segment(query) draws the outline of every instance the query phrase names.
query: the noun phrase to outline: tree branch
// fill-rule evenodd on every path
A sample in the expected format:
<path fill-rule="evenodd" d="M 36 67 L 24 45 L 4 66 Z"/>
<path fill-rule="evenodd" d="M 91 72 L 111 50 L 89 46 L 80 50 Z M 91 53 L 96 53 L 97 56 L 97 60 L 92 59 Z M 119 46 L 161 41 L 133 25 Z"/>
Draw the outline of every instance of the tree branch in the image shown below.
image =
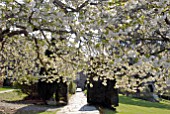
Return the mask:
<path fill-rule="evenodd" d="M 170 48 L 164 48 L 160 50 L 153 53 L 150 54 L 152 55 L 157 55 L 167 50 L 168 51 L 170 51 Z"/>
<path fill-rule="evenodd" d="M 14 31 L 10 32 L 10 29 L 7 29 L 3 31 L 0 33 L 0 42 L 2 42 L 1 51 L 3 49 L 5 42 L 4 38 L 5 36 L 12 37 L 16 35 L 25 34 L 23 35 L 28 36 L 28 32 L 26 30 L 22 30 Z"/>
<path fill-rule="evenodd" d="M 86 0 L 85 2 L 78 7 L 77 7 L 76 11 L 78 12 L 83 8 L 88 5 L 89 0 Z"/>
<path fill-rule="evenodd" d="M 35 43 L 37 56 L 37 58 L 40 62 L 42 66 L 43 64 L 43 66 L 45 69 L 46 72 L 46 66 L 45 68 L 46 65 L 41 58 L 40 55 L 39 49 L 38 42 L 37 38 L 33 37 L 33 39 Z"/>
<path fill-rule="evenodd" d="M 56 0 L 52 3 L 55 5 L 59 7 L 65 11 L 65 13 L 70 12 L 78 12 L 83 8 L 88 5 L 89 0 L 87 0 L 78 7 L 75 9 L 71 7 L 70 7 L 58 0 Z M 68 9 L 69 9 L 69 10 L 68 11 Z M 72 11 L 69 11 L 70 10 Z"/>
<path fill-rule="evenodd" d="M 28 36 L 28 32 L 25 30 L 20 30 L 18 31 L 13 31 L 7 34 L 8 37 L 11 37 L 16 35 L 25 34 L 23 35 Z"/>
<path fill-rule="evenodd" d="M 57 6 L 64 10 L 65 13 L 70 12 L 66 9 L 69 9 L 74 12 L 75 12 L 75 9 L 65 5 L 65 4 L 58 0 L 54 0 L 53 4 L 56 6 Z"/>
<path fill-rule="evenodd" d="M 167 17 L 166 15 L 165 21 L 167 25 L 170 25 L 170 21 Z"/>
<path fill-rule="evenodd" d="M 40 30 L 43 36 L 49 45 L 51 44 L 42 30 Z"/>
<path fill-rule="evenodd" d="M 161 33 L 158 29 L 157 31 L 154 31 L 159 35 L 160 35 L 163 40 L 163 41 L 168 42 L 170 42 L 170 39 L 165 36 L 162 34 Z"/>

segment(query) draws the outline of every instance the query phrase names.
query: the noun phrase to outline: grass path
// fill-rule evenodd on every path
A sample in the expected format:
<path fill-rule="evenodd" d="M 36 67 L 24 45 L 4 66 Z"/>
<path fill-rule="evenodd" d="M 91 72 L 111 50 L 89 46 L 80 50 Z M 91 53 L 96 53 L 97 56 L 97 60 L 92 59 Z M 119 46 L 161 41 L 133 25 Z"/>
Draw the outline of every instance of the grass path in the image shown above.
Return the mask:
<path fill-rule="evenodd" d="M 105 114 L 170 114 L 170 101 L 166 102 L 155 103 L 142 100 L 128 97 L 120 95 L 119 100 L 120 98 L 120 102 L 118 107 L 116 108 L 117 110 L 116 112 L 110 111 L 112 110 L 104 109 L 103 112 Z"/>

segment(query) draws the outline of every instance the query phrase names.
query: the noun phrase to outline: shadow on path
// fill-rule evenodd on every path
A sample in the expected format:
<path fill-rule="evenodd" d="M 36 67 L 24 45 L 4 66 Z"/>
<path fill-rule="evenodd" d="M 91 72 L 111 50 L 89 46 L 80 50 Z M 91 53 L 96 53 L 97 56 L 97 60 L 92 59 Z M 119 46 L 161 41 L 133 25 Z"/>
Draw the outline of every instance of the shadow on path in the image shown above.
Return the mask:
<path fill-rule="evenodd" d="M 47 111 L 54 112 L 55 112 L 61 108 L 56 106 L 51 106 L 47 105 L 49 106 L 45 105 L 47 106 L 43 105 L 28 105 L 30 106 L 26 106 L 21 108 L 17 110 L 14 114 L 35 114 Z"/>
<path fill-rule="evenodd" d="M 98 109 L 94 106 L 86 104 L 87 105 L 85 105 L 78 110 L 80 111 L 98 111 Z"/>
<path fill-rule="evenodd" d="M 6 102 L 2 101 L 4 102 L 0 102 L 0 114 L 38 114 L 38 113 L 47 111 L 54 112 L 58 111 L 61 107 L 65 106 L 63 104 L 53 105 L 39 105 L 26 102 L 19 101 L 17 102 Z"/>

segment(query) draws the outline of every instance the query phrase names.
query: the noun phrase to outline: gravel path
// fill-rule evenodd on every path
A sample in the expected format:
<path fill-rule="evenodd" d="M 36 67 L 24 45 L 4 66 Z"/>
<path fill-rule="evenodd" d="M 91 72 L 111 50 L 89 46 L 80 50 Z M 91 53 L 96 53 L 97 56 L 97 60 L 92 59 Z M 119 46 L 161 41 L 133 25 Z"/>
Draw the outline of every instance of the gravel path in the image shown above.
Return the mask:
<path fill-rule="evenodd" d="M 73 95 L 70 99 L 69 104 L 62 108 L 61 109 L 58 113 L 57 111 L 57 114 L 99 114 L 99 111 L 95 108 L 97 107 L 91 106 L 90 107 L 87 103 L 87 99 L 83 92 L 82 93 L 81 89 L 78 88 L 75 95 Z"/>

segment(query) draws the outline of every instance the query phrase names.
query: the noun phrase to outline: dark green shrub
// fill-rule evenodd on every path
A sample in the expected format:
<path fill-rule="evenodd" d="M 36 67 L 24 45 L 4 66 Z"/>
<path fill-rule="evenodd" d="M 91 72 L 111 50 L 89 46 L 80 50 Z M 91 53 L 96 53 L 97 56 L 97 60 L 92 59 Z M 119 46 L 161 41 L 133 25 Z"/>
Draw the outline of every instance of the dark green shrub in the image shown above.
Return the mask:
<path fill-rule="evenodd" d="M 47 77 L 49 78 L 43 78 L 39 79 L 38 84 L 38 88 L 37 86 L 39 96 L 46 102 L 46 100 L 48 100 L 53 97 L 54 93 L 56 92 L 57 86 L 57 81 L 56 80 L 50 81 L 51 79 L 51 77 Z"/>
<path fill-rule="evenodd" d="M 3 86 L 8 86 L 12 87 L 13 83 L 13 81 L 12 77 L 8 77 L 4 78 Z"/>
<path fill-rule="evenodd" d="M 69 84 L 69 93 L 71 94 L 75 94 L 76 90 L 76 84 L 72 81 L 70 81 Z"/>
<path fill-rule="evenodd" d="M 65 102 L 66 105 L 68 102 L 68 87 L 67 82 L 63 81 L 63 77 L 61 77 L 57 79 L 56 79 L 53 77 L 43 77 L 45 78 L 40 78 L 38 82 L 38 93 L 40 97 L 41 98 L 42 98 L 45 104 L 49 104 L 47 102 L 47 100 L 53 100 L 53 102 L 55 98 L 57 104 L 58 103 L 61 101 Z"/>
<path fill-rule="evenodd" d="M 25 76 L 21 78 L 14 82 L 14 87 L 21 90 L 22 92 L 26 94 L 30 97 L 38 97 L 37 86 L 37 78 L 36 78 L 32 76 Z"/>
<path fill-rule="evenodd" d="M 68 103 L 68 97 L 69 93 L 68 88 L 68 82 L 63 80 L 63 77 L 58 78 L 61 80 L 59 81 L 61 82 L 57 83 L 57 87 L 56 91 L 57 89 L 55 96 L 56 94 L 56 102 L 58 102 L 59 104 L 60 101 L 64 103 L 63 105 L 69 104 Z"/>

